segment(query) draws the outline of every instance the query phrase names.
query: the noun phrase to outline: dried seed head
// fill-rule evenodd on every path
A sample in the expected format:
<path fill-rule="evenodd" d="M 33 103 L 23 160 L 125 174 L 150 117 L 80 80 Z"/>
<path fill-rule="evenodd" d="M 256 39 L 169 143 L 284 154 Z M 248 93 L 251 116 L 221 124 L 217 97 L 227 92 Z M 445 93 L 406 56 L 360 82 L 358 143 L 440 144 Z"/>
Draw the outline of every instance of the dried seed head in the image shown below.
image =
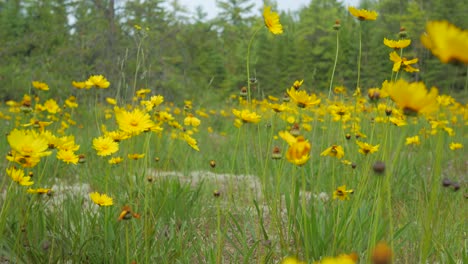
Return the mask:
<path fill-rule="evenodd" d="M 385 170 L 385 163 L 382 161 L 376 161 L 373 166 L 373 168 L 374 172 L 378 174 L 382 174 Z"/>
<path fill-rule="evenodd" d="M 277 146 L 275 146 L 272 151 L 272 159 L 281 159 L 282 157 L 281 151 L 279 147 Z"/>
<path fill-rule="evenodd" d="M 221 194 L 219 190 L 215 190 L 213 193 L 213 196 L 217 198 L 218 196 L 219 198 Z"/>
<path fill-rule="evenodd" d="M 454 182 L 453 181 L 452 186 L 454 189 L 454 191 L 458 191 L 461 187 L 459 183 L 458 182 Z"/>
<path fill-rule="evenodd" d="M 214 168 L 216 167 L 216 161 L 214 160 L 210 160 L 210 165 L 213 169 Z"/>
<path fill-rule="evenodd" d="M 445 178 L 442 180 L 442 184 L 444 187 L 448 187 L 452 185 L 452 181 L 447 178 Z"/>

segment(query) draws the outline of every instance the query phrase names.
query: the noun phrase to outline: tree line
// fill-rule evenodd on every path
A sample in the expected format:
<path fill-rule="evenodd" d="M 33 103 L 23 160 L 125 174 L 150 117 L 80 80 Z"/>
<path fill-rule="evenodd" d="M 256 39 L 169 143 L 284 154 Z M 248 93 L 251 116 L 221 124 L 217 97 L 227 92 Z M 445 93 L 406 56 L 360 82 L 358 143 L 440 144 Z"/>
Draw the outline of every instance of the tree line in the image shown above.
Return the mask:
<path fill-rule="evenodd" d="M 247 85 L 246 70 L 247 48 L 250 38 L 263 22 L 262 11 L 249 0 L 216 0 L 220 13 L 214 19 L 208 19 L 205 11 L 200 7 L 191 13 L 177 0 L 141 0 L 131 1 L 97 0 L 0 0 L 0 80 L 1 100 L 16 99 L 29 91 L 33 80 L 45 81 L 51 88 L 50 93 L 57 96 L 75 94 L 84 97 L 89 96 L 71 87 L 71 81 L 85 80 L 91 74 L 103 74 L 111 83 L 112 89 L 105 90 L 102 95 L 130 97 L 135 89 L 149 88 L 171 100 L 180 101 L 188 99 L 207 100 L 219 99 Z M 383 80 L 390 79 L 392 64 L 388 57 L 391 50 L 383 44 L 383 38 L 398 39 L 400 30 L 405 30 L 413 43 L 405 51 L 405 57 L 418 58 L 419 73 L 402 73 L 403 79 L 424 81 L 427 86 L 435 86 L 446 91 L 455 91 L 464 88 L 467 70 L 465 65 L 443 64 L 421 45 L 420 38 L 427 21 L 444 19 L 463 29 L 468 28 L 468 21 L 464 17 L 468 8 L 468 2 L 451 0 L 362 0 L 358 7 L 378 11 L 378 20 L 360 22 L 350 15 L 344 3 L 334 0 L 311 0 L 309 4 L 293 12 L 280 12 L 280 19 L 285 33 L 277 36 L 261 29 L 253 40 L 250 56 L 250 74 L 255 80 L 253 95 L 259 97 L 270 95 L 279 96 L 297 79 L 304 79 L 305 88 L 316 93 L 328 91 L 338 39 L 339 53 L 333 85 L 346 87 L 351 90 L 355 89 L 359 45 L 358 30 L 362 30 L 362 51 L 361 84 L 362 89 L 380 86 Z M 275 1 L 265 1 L 277 12 Z M 339 36 L 332 26 L 340 23 Z"/>

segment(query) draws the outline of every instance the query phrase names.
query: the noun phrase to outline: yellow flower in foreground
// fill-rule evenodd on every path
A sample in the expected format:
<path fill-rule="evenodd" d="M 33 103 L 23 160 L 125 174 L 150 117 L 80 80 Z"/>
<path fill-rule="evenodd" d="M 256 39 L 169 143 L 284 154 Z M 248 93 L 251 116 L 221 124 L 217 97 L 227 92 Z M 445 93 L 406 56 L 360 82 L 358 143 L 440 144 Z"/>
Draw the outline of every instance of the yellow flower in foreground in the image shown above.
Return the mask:
<path fill-rule="evenodd" d="M 321 261 L 317 262 L 314 262 L 314 264 L 353 264 L 357 263 L 358 257 L 356 253 L 354 253 L 347 255 L 348 254 L 343 254 L 336 257 L 324 257 Z"/>
<path fill-rule="evenodd" d="M 274 12 L 271 11 L 271 7 L 268 6 L 264 8 L 263 16 L 265 25 L 271 33 L 276 34 L 282 34 L 283 30 L 282 26 L 280 22 L 278 13 Z"/>
<path fill-rule="evenodd" d="M 395 103 L 402 109 L 405 115 L 411 115 L 421 113 L 430 113 L 437 110 L 438 106 L 437 99 L 438 91 L 434 86 L 428 94 L 425 84 L 421 82 L 409 83 L 404 80 L 399 80 L 395 83 L 391 83 L 385 87 L 386 91 L 390 96 Z"/>
<path fill-rule="evenodd" d="M 364 142 L 356 141 L 359 147 L 359 152 L 365 155 L 368 155 L 366 154 L 377 152 L 379 148 L 379 144 L 374 146 L 373 146 L 369 144 Z"/>
<path fill-rule="evenodd" d="M 299 106 L 297 107 L 303 108 L 319 104 L 322 100 L 319 98 L 317 98 L 315 94 L 309 95 L 306 91 L 302 90 L 297 90 L 293 88 L 292 88 L 288 90 L 287 89 L 287 93 L 292 100 Z"/>
<path fill-rule="evenodd" d="M 118 151 L 119 147 L 118 143 L 113 140 L 112 138 L 108 137 L 101 137 L 93 139 L 93 148 L 97 151 L 97 155 L 102 156 L 107 156 L 112 154 Z"/>
<path fill-rule="evenodd" d="M 285 257 L 281 262 L 281 264 L 306 264 L 306 262 L 301 261 L 294 257 L 288 256 L 289 257 Z"/>
<path fill-rule="evenodd" d="M 395 72 L 398 72 L 400 69 L 402 65 L 403 67 L 403 69 L 408 72 L 419 72 L 419 69 L 414 68 L 410 65 L 413 64 L 414 64 L 418 62 L 418 59 L 416 58 L 411 60 L 407 60 L 407 59 L 403 57 L 403 58 L 398 55 L 394 50 L 391 54 L 390 52 L 390 60 L 394 62 L 393 69 L 391 69 Z"/>
<path fill-rule="evenodd" d="M 376 20 L 378 13 L 374 11 L 369 11 L 365 9 L 357 9 L 354 7 L 350 6 L 349 8 L 348 6 L 348 10 L 351 14 L 352 15 L 362 21 L 365 20 Z"/>
<path fill-rule="evenodd" d="M 256 123 L 260 122 L 261 118 L 261 116 L 257 114 L 256 113 L 246 109 L 242 110 L 233 109 L 232 111 L 234 115 L 244 122 L 245 123 Z"/>
<path fill-rule="evenodd" d="M 452 142 L 451 144 L 450 142 L 449 148 L 452 150 L 462 149 L 463 147 L 464 146 L 460 143 L 458 143 Z"/>
<path fill-rule="evenodd" d="M 463 30 L 446 21 L 429 21 L 426 26 L 426 33 L 421 36 L 421 41 L 425 47 L 431 50 L 433 54 L 439 58 L 444 64 L 453 61 L 459 61 L 468 64 L 468 30 Z"/>
<path fill-rule="evenodd" d="M 349 194 L 353 194 L 354 192 L 355 191 L 351 189 L 349 190 L 346 189 L 346 185 L 345 185 L 338 187 L 333 193 L 333 199 L 338 199 L 343 201 L 344 200 L 348 200 L 350 199 Z"/>
<path fill-rule="evenodd" d="M 109 87 L 110 86 L 110 82 L 102 75 L 94 75 L 90 76 L 86 82 L 85 81 L 86 86 L 90 87 L 95 86 L 99 88 L 103 88 L 104 89 Z"/>
<path fill-rule="evenodd" d="M 188 145 L 197 151 L 200 151 L 198 146 L 197 143 L 196 139 L 192 138 L 189 134 L 185 133 L 183 133 L 182 137 L 184 141 L 186 141 Z"/>
<path fill-rule="evenodd" d="M 108 195 L 104 194 L 99 194 L 98 192 L 94 192 L 90 194 L 90 197 L 94 203 L 100 206 L 109 206 L 113 205 L 113 200 Z"/>
<path fill-rule="evenodd" d="M 280 137 L 284 139 L 288 143 L 289 147 L 286 154 L 286 157 L 288 161 L 296 165 L 300 166 L 304 164 L 309 160 L 310 156 L 311 145 L 308 140 L 301 136 L 296 137 L 292 136 L 289 132 L 285 131 L 280 131 L 279 133 Z"/>
<path fill-rule="evenodd" d="M 338 145 L 332 145 L 332 146 L 328 148 L 319 155 L 324 156 L 328 156 L 335 157 L 339 159 L 341 159 L 344 155 L 344 151 L 342 147 Z"/>
<path fill-rule="evenodd" d="M 417 136 L 412 137 L 408 137 L 407 136 L 405 145 L 420 145 L 420 140 L 419 136 L 415 135 Z"/>
<path fill-rule="evenodd" d="M 403 39 L 395 41 L 396 40 L 390 40 L 386 38 L 384 38 L 384 45 L 386 45 L 388 47 L 395 49 L 400 49 L 408 47 L 411 43 L 411 40 L 409 39 Z"/>
<path fill-rule="evenodd" d="M 37 81 L 33 81 L 32 83 L 33 87 L 40 90 L 47 91 L 49 90 L 49 86 L 46 83 Z"/>
<path fill-rule="evenodd" d="M 59 150 L 57 153 L 57 159 L 61 160 L 68 164 L 70 164 L 71 163 L 76 165 L 78 163 L 79 159 L 78 155 L 77 155 L 71 150 Z"/>
<path fill-rule="evenodd" d="M 123 131 L 133 135 L 137 135 L 144 131 L 148 131 L 155 125 L 151 119 L 149 114 L 142 111 L 138 109 L 135 109 L 131 112 L 126 111 L 115 107 L 115 117 L 120 129 Z"/>
<path fill-rule="evenodd" d="M 7 174 L 10 176 L 13 181 L 23 186 L 29 186 L 33 184 L 35 182 L 31 181 L 31 176 L 25 176 L 25 174 L 23 170 L 21 169 L 16 169 L 15 167 L 11 167 L 6 169 Z"/>
<path fill-rule="evenodd" d="M 39 162 L 41 157 L 47 156 L 51 154 L 51 152 L 45 150 L 48 150 L 48 143 L 46 139 L 38 134 L 34 131 L 22 130 L 15 129 L 11 131 L 7 137 L 8 142 L 12 150 L 10 155 L 6 156 L 8 160 L 16 162 L 20 164 L 24 167 L 33 167 Z"/>

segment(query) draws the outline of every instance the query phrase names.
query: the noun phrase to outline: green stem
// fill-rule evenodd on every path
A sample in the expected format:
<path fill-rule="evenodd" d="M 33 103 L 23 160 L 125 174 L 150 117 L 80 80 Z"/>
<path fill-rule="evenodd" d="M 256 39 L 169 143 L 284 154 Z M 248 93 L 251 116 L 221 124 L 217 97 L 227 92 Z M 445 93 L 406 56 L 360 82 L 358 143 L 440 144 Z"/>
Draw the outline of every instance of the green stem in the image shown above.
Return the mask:
<path fill-rule="evenodd" d="M 359 24 L 359 47 L 358 64 L 358 72 L 357 81 L 356 90 L 359 89 L 360 85 L 360 72 L 361 66 L 362 48 L 362 38 L 361 21 Z"/>
<path fill-rule="evenodd" d="M 256 35 L 264 26 L 263 25 L 256 29 L 250 40 L 248 44 L 247 55 L 246 63 L 247 77 L 248 98 L 248 101 L 250 104 L 251 100 L 250 73 L 250 54 L 251 46 Z"/>
<path fill-rule="evenodd" d="M 328 98 L 330 98 L 332 89 L 334 76 L 336 68 L 337 62 L 339 51 L 339 30 L 337 30 L 336 39 L 336 51 L 334 64 L 333 68 L 330 82 Z"/>

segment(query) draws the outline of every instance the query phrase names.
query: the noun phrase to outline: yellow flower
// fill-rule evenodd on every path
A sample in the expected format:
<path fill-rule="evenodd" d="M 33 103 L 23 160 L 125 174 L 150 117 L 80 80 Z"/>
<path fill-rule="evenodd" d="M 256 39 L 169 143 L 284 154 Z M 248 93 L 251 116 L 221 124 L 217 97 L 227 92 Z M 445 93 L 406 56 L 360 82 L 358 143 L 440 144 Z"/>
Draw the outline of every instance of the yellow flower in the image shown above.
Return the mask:
<path fill-rule="evenodd" d="M 106 102 L 112 105 L 116 105 L 117 103 L 117 101 L 113 98 L 107 97 L 106 100 Z"/>
<path fill-rule="evenodd" d="M 74 96 L 70 96 L 69 98 L 65 100 L 65 105 L 66 103 L 67 107 L 72 108 L 77 108 L 78 106 L 78 104 L 76 102 L 76 97 Z"/>
<path fill-rule="evenodd" d="M 52 189 L 48 188 L 39 188 L 35 189 L 29 188 L 27 191 L 27 193 L 36 194 L 50 194 L 52 193 Z"/>
<path fill-rule="evenodd" d="M 342 147 L 338 145 L 332 145 L 332 146 L 323 151 L 320 155 L 323 156 L 328 156 L 335 157 L 339 159 L 341 159 L 344 155 L 344 151 Z"/>
<path fill-rule="evenodd" d="M 201 122 L 200 119 L 199 119 L 195 117 L 191 114 L 188 114 L 186 118 L 184 120 L 184 125 L 189 126 L 197 127 L 199 126 Z"/>
<path fill-rule="evenodd" d="M 100 75 L 93 75 L 91 76 L 90 76 L 86 82 L 85 81 L 86 86 L 90 87 L 95 86 L 99 88 L 103 88 L 104 89 L 109 87 L 110 85 L 110 83 L 104 76 Z"/>
<path fill-rule="evenodd" d="M 260 122 L 261 118 L 261 116 L 256 113 L 246 109 L 242 110 L 233 109 L 232 111 L 234 115 L 244 122 L 245 123 L 256 123 Z"/>
<path fill-rule="evenodd" d="M 277 113 L 282 112 L 288 109 L 287 105 L 284 103 L 279 104 L 277 103 L 268 103 L 268 105 L 273 111 Z"/>
<path fill-rule="evenodd" d="M 151 92 L 151 90 L 149 89 L 145 89 L 143 88 L 137 91 L 136 92 L 136 96 L 139 98 L 144 98 L 147 96 L 145 95 Z"/>
<path fill-rule="evenodd" d="M 306 264 L 306 262 L 301 261 L 294 257 L 289 256 L 287 257 L 286 257 L 282 260 L 280 264 Z"/>
<path fill-rule="evenodd" d="M 100 206 L 109 206 L 113 205 L 113 199 L 108 196 L 109 195 L 104 194 L 100 194 L 97 192 L 92 192 L 94 193 L 90 193 L 90 197 L 94 203 Z"/>
<path fill-rule="evenodd" d="M 49 90 L 49 86 L 46 83 L 37 81 L 33 81 L 32 83 L 33 87 L 39 90 L 47 91 Z"/>
<path fill-rule="evenodd" d="M 71 150 L 59 150 L 57 153 L 57 159 L 61 160 L 68 164 L 70 164 L 71 163 L 76 165 L 78 163 L 79 159 L 78 155 L 77 155 Z"/>
<path fill-rule="evenodd" d="M 446 21 L 429 21 L 426 26 L 426 33 L 421 36 L 421 41 L 425 47 L 431 50 L 433 54 L 439 58 L 444 64 L 453 61 L 459 61 L 468 64 L 468 30 L 463 30 Z"/>
<path fill-rule="evenodd" d="M 419 72 L 419 69 L 414 68 L 410 65 L 413 64 L 414 64 L 418 62 L 418 59 L 416 58 L 411 60 L 407 60 L 405 57 L 401 58 L 394 50 L 391 54 L 390 52 L 390 60 L 394 62 L 393 69 L 391 69 L 395 72 L 398 72 L 400 69 L 402 65 L 403 67 L 403 69 L 408 72 Z"/>
<path fill-rule="evenodd" d="M 132 153 L 134 154 L 129 154 L 126 156 L 130 159 L 137 160 L 142 158 L 146 155 L 143 153 L 144 154 Z"/>
<path fill-rule="evenodd" d="M 345 94 L 346 92 L 346 87 L 342 86 L 336 86 L 334 89 L 334 93 L 337 94 Z"/>
<path fill-rule="evenodd" d="M 6 169 L 7 174 L 10 176 L 13 181 L 23 186 L 29 186 L 33 184 L 34 182 L 30 180 L 32 178 L 29 176 L 25 176 L 24 171 L 21 169 L 16 169 L 15 167 L 11 167 Z"/>
<path fill-rule="evenodd" d="M 149 99 L 151 100 L 142 100 L 140 103 L 145 106 L 147 111 L 151 111 L 154 107 L 161 105 L 160 104 L 164 102 L 164 97 L 160 95 L 156 95 L 158 96 L 153 96 Z"/>
<path fill-rule="evenodd" d="M 314 262 L 314 264 L 353 264 L 357 263 L 358 258 L 357 254 L 353 253 L 354 254 L 344 254 L 340 255 L 337 257 L 325 257 L 319 262 Z"/>
<path fill-rule="evenodd" d="M 119 157 L 115 157 L 111 158 L 108 162 L 108 163 L 113 165 L 121 163 L 123 160 L 123 158 Z"/>
<path fill-rule="evenodd" d="M 458 143 L 452 142 L 451 144 L 450 142 L 449 148 L 452 150 L 462 149 L 463 147 L 464 146 L 460 143 Z"/>
<path fill-rule="evenodd" d="M 97 155 L 102 156 L 107 156 L 112 154 L 118 151 L 119 147 L 118 143 L 113 140 L 112 138 L 108 137 L 101 137 L 93 139 L 93 148 L 97 151 Z"/>
<path fill-rule="evenodd" d="M 359 152 L 365 155 L 368 155 L 366 154 L 377 152 L 379 148 L 379 144 L 374 146 L 373 146 L 369 144 L 364 142 L 356 141 L 359 147 Z"/>
<path fill-rule="evenodd" d="M 413 137 L 408 137 L 407 136 L 405 145 L 420 145 L 420 139 L 418 135 L 417 135 Z"/>
<path fill-rule="evenodd" d="M 282 34 L 283 30 L 282 26 L 280 22 L 278 13 L 274 12 L 271 11 L 271 7 L 268 6 L 264 8 L 263 16 L 265 25 L 271 33 L 276 34 Z"/>
<path fill-rule="evenodd" d="M 92 87 L 93 86 L 87 86 L 86 82 L 80 82 L 72 81 L 72 84 L 75 88 L 80 89 L 84 89 L 84 88 L 88 89 Z"/>
<path fill-rule="evenodd" d="M 154 125 L 153 121 L 150 119 L 150 115 L 138 109 L 134 109 L 131 113 L 124 110 L 117 108 L 116 107 L 115 112 L 116 120 L 118 124 L 120 129 L 132 135 L 137 135 L 142 132 L 149 131 Z"/>
<path fill-rule="evenodd" d="M 384 45 L 386 45 L 388 47 L 395 49 L 400 49 L 408 47 L 411 43 L 411 40 L 409 39 L 403 39 L 395 41 L 396 40 L 390 40 L 386 38 L 384 38 Z"/>
<path fill-rule="evenodd" d="M 354 192 L 355 191 L 351 189 L 349 190 L 346 189 L 346 185 L 345 185 L 338 187 L 333 193 L 333 199 L 338 199 L 344 201 L 344 200 L 348 200 L 350 199 L 349 194 L 353 194 Z"/>
<path fill-rule="evenodd" d="M 60 112 L 61 109 L 60 108 L 56 101 L 53 99 L 49 99 L 44 103 L 44 107 L 49 113 L 54 114 L 58 112 Z"/>
<path fill-rule="evenodd" d="M 423 82 L 408 83 L 404 80 L 399 80 L 395 83 L 391 83 L 385 87 L 386 91 L 390 96 L 395 103 L 402 109 L 405 115 L 409 115 L 421 113 L 429 113 L 437 110 L 438 106 L 436 98 L 438 94 L 438 90 L 434 86 L 428 94 L 428 92 Z"/>
<path fill-rule="evenodd" d="M 51 151 L 46 151 L 48 148 L 48 143 L 46 139 L 33 131 L 21 130 L 15 129 L 9 133 L 7 139 L 12 150 L 11 156 L 7 156 L 7 160 L 14 161 L 20 163 L 24 167 L 34 167 L 38 163 L 40 158 L 51 154 Z"/>
<path fill-rule="evenodd" d="M 290 88 L 293 88 L 297 90 L 300 89 L 300 88 L 302 85 L 304 81 L 304 80 L 297 80 L 292 84 L 294 85 Z"/>
<path fill-rule="evenodd" d="M 357 9 L 354 7 L 350 6 L 349 8 L 348 6 L 348 10 L 351 14 L 352 15 L 362 21 L 367 20 L 376 20 L 378 13 L 374 11 L 369 11 L 365 9 Z"/>
<path fill-rule="evenodd" d="M 198 151 L 200 151 L 198 145 L 197 146 L 197 141 L 193 138 L 187 133 L 183 133 L 182 138 L 183 140 L 187 142 L 187 144 L 195 150 Z"/>
<path fill-rule="evenodd" d="M 298 107 L 303 108 L 319 104 L 322 100 L 319 98 L 317 98 L 315 94 L 309 95 L 308 95 L 306 91 L 302 90 L 296 90 L 292 88 L 288 90 L 287 91 L 287 92 L 289 96 L 298 106 Z"/>
<path fill-rule="evenodd" d="M 311 145 L 308 140 L 301 136 L 296 137 L 292 136 L 289 132 L 285 131 L 280 131 L 279 133 L 280 137 L 284 139 L 288 143 L 289 147 L 286 154 L 286 157 L 288 161 L 296 165 L 300 166 L 304 164 L 309 160 L 310 156 Z"/>
<path fill-rule="evenodd" d="M 371 259 L 373 264 L 378 264 L 382 263 L 383 264 L 392 263 L 392 254 L 393 256 L 392 250 L 386 243 L 381 241 L 375 247 L 372 252 Z"/>

